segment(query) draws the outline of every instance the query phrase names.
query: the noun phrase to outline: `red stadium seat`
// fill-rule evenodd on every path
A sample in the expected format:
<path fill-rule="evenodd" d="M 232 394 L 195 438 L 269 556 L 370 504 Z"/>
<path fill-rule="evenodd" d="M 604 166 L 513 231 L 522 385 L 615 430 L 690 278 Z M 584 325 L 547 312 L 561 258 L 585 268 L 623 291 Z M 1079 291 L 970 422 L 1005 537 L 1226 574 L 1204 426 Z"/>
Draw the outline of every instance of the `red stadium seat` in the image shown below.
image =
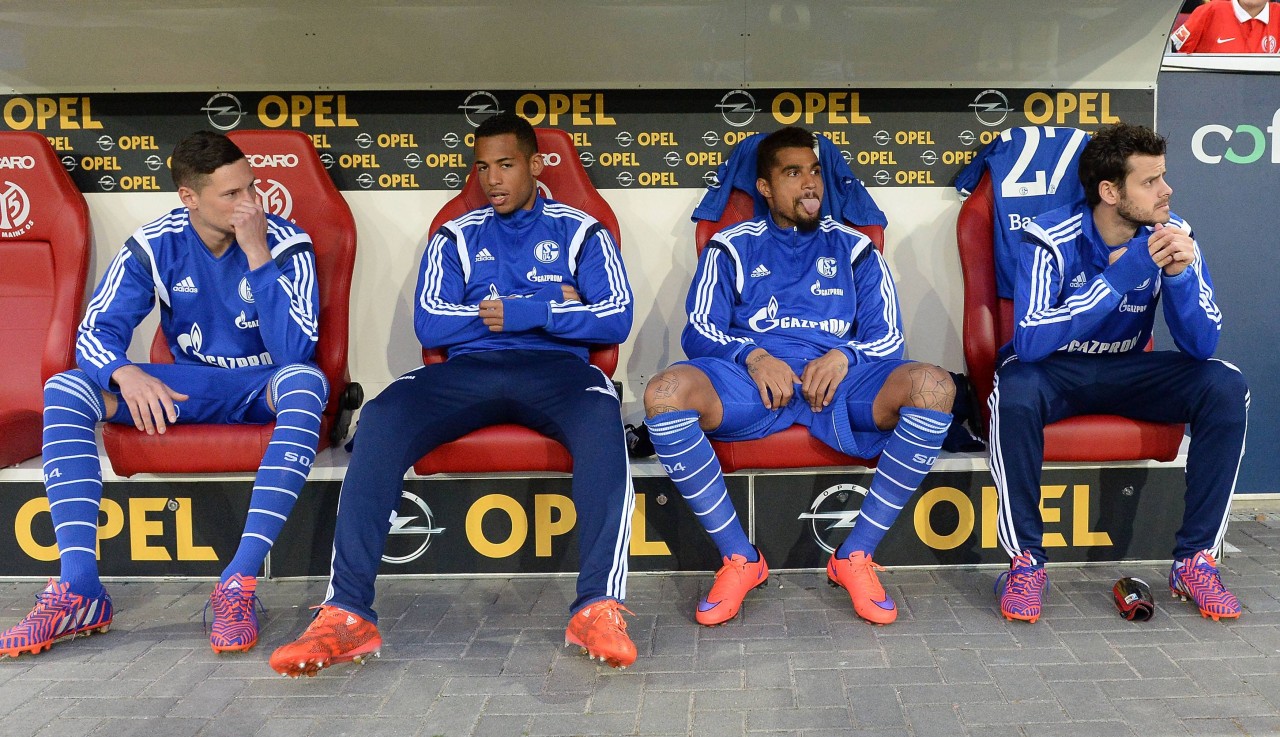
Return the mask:
<path fill-rule="evenodd" d="M 413 465 L 419 475 L 446 473 L 535 472 L 572 472 L 572 457 L 561 444 L 531 429 L 519 425 L 503 424 L 480 429 L 436 448 Z M 544 168 L 537 187 L 546 196 L 584 211 L 600 222 L 611 234 L 615 243 L 621 246 L 619 225 L 612 210 L 590 181 L 569 134 L 558 129 L 540 128 L 536 131 L 539 150 L 544 156 Z M 461 192 L 446 204 L 432 221 L 429 232 L 434 234 L 442 224 L 467 212 L 485 206 L 488 202 L 475 177 L 474 166 Z M 590 352 L 590 362 L 611 377 L 616 369 L 618 360 L 618 345 L 594 347 Z M 423 349 L 424 364 L 438 363 L 446 359 L 445 351 L 436 349 Z"/>
<path fill-rule="evenodd" d="M 74 341 L 85 298 L 91 243 L 89 215 L 86 202 L 43 135 L 32 132 L 0 132 L 0 316 L 0 357 L 0 468 L 41 454 L 43 383 L 52 375 L 75 367 Z"/>
<path fill-rule="evenodd" d="M 742 469 L 779 469 L 842 466 L 875 467 L 876 459 L 861 459 L 840 453 L 813 437 L 805 426 L 793 425 L 785 430 L 757 440 L 727 442 L 714 440 L 710 442 L 726 474 Z M 754 205 L 752 196 L 736 188 L 731 194 L 722 217 L 717 221 L 699 221 L 696 226 L 695 239 L 699 256 L 710 238 L 724 228 L 754 217 Z M 883 251 L 884 228 L 876 225 L 866 226 L 852 225 L 871 239 L 878 250 Z"/>
<path fill-rule="evenodd" d="M 291 220 L 309 234 L 314 244 L 320 296 L 320 335 L 314 359 L 330 382 L 330 396 L 322 421 L 319 450 L 344 439 L 352 411 L 360 405 L 360 385 L 351 383 L 348 369 L 349 301 L 356 246 L 355 224 L 348 205 L 328 175 L 309 137 L 298 131 L 248 130 L 231 132 L 228 136 L 246 153 L 258 179 L 254 182 L 268 211 Z M 179 425 L 170 427 L 164 435 L 149 436 L 131 426 L 105 424 L 103 432 L 105 448 L 116 474 L 251 472 L 258 468 L 275 425 Z M 162 333 L 158 329 L 151 347 L 151 362 L 170 363 L 173 359 Z"/>
<path fill-rule="evenodd" d="M 989 420 L 987 401 L 992 391 L 997 351 L 1012 338 L 1014 311 L 1012 300 L 997 297 L 993 243 L 993 210 L 992 187 L 989 174 L 985 174 L 974 192 L 963 204 L 957 223 L 957 236 L 964 283 L 963 347 L 970 379 L 975 389 L 985 419 Z M 1049 424 L 1044 430 L 1045 460 L 1052 462 L 1084 462 L 1142 460 L 1172 461 L 1176 458 L 1183 435 L 1183 425 L 1150 423 L 1109 415 L 1084 415 Z"/>

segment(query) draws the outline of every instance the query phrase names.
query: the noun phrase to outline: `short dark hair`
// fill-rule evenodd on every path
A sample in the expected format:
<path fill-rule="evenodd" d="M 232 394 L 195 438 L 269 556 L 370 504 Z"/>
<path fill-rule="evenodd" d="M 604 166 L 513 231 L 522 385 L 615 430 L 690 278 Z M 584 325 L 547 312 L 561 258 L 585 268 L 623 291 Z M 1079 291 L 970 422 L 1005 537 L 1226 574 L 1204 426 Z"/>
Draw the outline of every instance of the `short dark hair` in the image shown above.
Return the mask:
<path fill-rule="evenodd" d="M 171 173 L 175 186 L 198 189 L 204 185 L 204 179 L 222 166 L 244 159 L 245 155 L 238 146 L 223 134 L 205 130 L 200 130 L 181 140 L 174 148 L 171 159 Z"/>
<path fill-rule="evenodd" d="M 1146 126 L 1120 123 L 1100 129 L 1094 133 L 1082 152 L 1079 163 L 1079 178 L 1085 190 L 1086 201 L 1092 209 L 1100 203 L 1099 185 L 1104 181 L 1115 182 L 1122 188 L 1130 170 L 1129 159 L 1132 155 L 1163 156 L 1166 151 L 1166 139 Z"/>
<path fill-rule="evenodd" d="M 804 148 L 813 150 L 816 144 L 815 133 L 796 126 L 789 126 L 774 132 L 765 137 L 760 143 L 757 150 L 757 177 L 767 179 L 770 171 L 777 163 L 777 157 L 779 150 L 787 148 Z"/>
<path fill-rule="evenodd" d="M 534 129 L 527 120 L 513 113 L 500 113 L 482 121 L 475 131 L 475 139 L 511 134 L 515 136 L 518 148 L 528 157 L 538 153 L 537 139 Z"/>

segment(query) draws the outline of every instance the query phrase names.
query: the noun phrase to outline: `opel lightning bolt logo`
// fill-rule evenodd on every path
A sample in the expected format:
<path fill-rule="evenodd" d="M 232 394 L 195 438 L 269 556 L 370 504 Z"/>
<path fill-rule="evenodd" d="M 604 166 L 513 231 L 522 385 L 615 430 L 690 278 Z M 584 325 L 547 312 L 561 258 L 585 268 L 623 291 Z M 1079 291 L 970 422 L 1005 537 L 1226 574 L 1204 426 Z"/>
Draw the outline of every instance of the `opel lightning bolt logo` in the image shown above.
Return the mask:
<path fill-rule="evenodd" d="M 868 490 L 855 484 L 840 484 L 828 488 L 819 494 L 812 503 L 809 512 L 800 514 L 797 519 L 810 521 L 814 541 L 828 553 L 834 553 L 837 547 L 844 539 L 860 513 L 860 509 L 849 509 L 851 500 L 857 495 L 860 505 Z"/>
<path fill-rule="evenodd" d="M 406 490 L 402 490 L 400 505 L 392 514 L 386 548 L 382 556 L 382 561 L 389 564 L 407 564 L 421 557 L 428 549 L 434 536 L 443 533 L 446 528 L 434 526 L 432 511 L 425 501 Z"/>
<path fill-rule="evenodd" d="M 715 107 L 719 109 L 725 122 L 734 127 L 744 127 L 750 124 L 759 110 L 756 106 L 756 102 L 753 96 L 745 90 L 737 89 L 726 93 Z"/>
<path fill-rule="evenodd" d="M 200 109 L 206 113 L 210 125 L 219 130 L 226 131 L 236 128 L 244 115 L 241 104 L 237 97 L 229 93 L 217 93 L 210 97 L 205 106 Z"/>
<path fill-rule="evenodd" d="M 503 112 L 497 99 L 494 95 L 486 91 L 475 91 L 468 95 L 458 109 L 462 110 L 467 121 L 472 127 L 477 127 L 486 119 Z"/>
<path fill-rule="evenodd" d="M 969 106 L 973 111 L 976 117 L 983 125 L 990 127 L 998 126 L 1004 122 L 1011 110 L 1007 96 L 999 90 L 989 89 L 981 92 Z"/>

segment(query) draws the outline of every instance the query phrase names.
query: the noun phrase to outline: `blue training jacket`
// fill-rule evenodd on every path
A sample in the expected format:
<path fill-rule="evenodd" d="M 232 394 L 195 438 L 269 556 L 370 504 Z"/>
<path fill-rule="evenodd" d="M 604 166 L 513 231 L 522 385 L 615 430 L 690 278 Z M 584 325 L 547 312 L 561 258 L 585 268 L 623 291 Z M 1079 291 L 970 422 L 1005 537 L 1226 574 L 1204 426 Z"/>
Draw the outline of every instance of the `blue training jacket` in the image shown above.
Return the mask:
<path fill-rule="evenodd" d="M 472 352 L 507 349 L 566 350 L 587 361 L 589 344 L 622 344 L 630 332 L 633 316 L 633 298 L 620 254 L 609 232 L 598 221 L 580 210 L 538 195 L 533 208 L 499 216 L 492 207 L 479 208 L 442 225 L 427 243 L 418 280 L 415 328 L 420 343 L 427 348 L 446 348 L 451 356 Z M 479 311 L 480 300 L 502 298 L 506 322 L 518 328 L 493 333 L 483 324 Z M 565 301 L 561 285 L 574 286 L 585 302 Z"/>
<path fill-rule="evenodd" d="M 1141 226 L 1121 257 L 1108 266 L 1110 249 L 1095 229 L 1091 210 L 1084 202 L 1046 212 L 1024 227 L 1015 298 L 1015 325 L 1013 341 L 1001 350 L 1002 359 L 1014 352 L 1023 361 L 1039 361 L 1058 351 L 1098 354 L 1143 351 L 1151 336 L 1156 305 L 1163 292 L 1165 319 L 1177 348 L 1201 361 L 1212 356 L 1219 338 L 1222 316 L 1214 300 L 1212 282 L 1197 243 L 1194 262 L 1176 277 L 1165 276 L 1149 255 L 1147 241 L 1154 228 Z M 1169 224 L 1191 232 L 1190 225 L 1173 213 Z"/>
<path fill-rule="evenodd" d="M 886 263 L 866 235 L 824 216 L 816 230 L 808 232 L 778 227 L 767 214 L 764 218 L 739 223 L 714 235 L 703 251 L 685 304 L 689 323 L 683 330 L 681 344 L 688 358 L 711 356 L 742 362 L 751 351 L 760 346 L 801 374 L 805 364 L 834 348 L 843 350 L 854 364 L 903 356 L 904 342 L 896 290 Z"/>
<path fill-rule="evenodd" d="M 319 335 L 319 297 L 313 245 L 308 235 L 287 220 L 267 213 L 267 243 L 273 259 L 250 272 L 247 257 L 236 243 L 215 259 L 192 226 L 184 206 L 138 229 L 113 259 L 89 303 L 76 342 L 78 364 L 102 389 L 109 389 L 112 372 L 130 362 L 126 355 L 133 331 L 159 300 L 161 312 L 160 324 L 176 363 L 211 365 L 230 369 L 311 361 Z"/>

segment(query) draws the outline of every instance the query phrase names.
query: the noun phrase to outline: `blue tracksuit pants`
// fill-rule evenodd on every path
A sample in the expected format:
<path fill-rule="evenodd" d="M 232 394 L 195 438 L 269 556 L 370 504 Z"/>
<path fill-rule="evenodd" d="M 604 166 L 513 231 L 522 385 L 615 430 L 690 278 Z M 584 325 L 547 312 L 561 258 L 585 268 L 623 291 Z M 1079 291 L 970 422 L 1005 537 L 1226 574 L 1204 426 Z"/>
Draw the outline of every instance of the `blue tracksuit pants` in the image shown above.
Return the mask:
<path fill-rule="evenodd" d="M 462 354 L 442 363 L 420 367 L 401 376 L 362 409 L 353 455 L 342 486 L 338 510 L 330 585 L 326 602 L 374 621 L 374 584 L 393 513 L 400 499 L 405 473 L 416 460 L 440 445 L 487 425 L 512 423 L 530 427 L 564 444 L 574 459 L 572 494 L 577 515 L 580 567 L 574 611 L 603 598 L 624 599 L 630 531 L 634 500 L 618 397 L 604 373 L 572 354 L 556 350 L 504 350 Z"/>
<path fill-rule="evenodd" d="M 1185 513 L 1173 550 L 1175 560 L 1189 557 L 1199 550 L 1217 550 L 1225 534 L 1230 503 L 1244 449 L 1249 393 L 1243 376 L 1235 366 L 1220 360 L 1199 361 L 1177 351 L 1090 355 L 1057 352 L 1043 361 L 1028 363 L 1012 358 L 999 367 L 990 401 L 991 467 L 999 498 L 998 537 L 1011 557 L 1028 550 L 1038 563 L 1045 560 L 1040 502 L 1040 480 L 1044 451 L 1043 428 L 1047 424 L 1073 416 L 1089 414 L 1110 414 L 1159 423 L 1189 423 L 1191 436 L 1186 469 Z"/>

